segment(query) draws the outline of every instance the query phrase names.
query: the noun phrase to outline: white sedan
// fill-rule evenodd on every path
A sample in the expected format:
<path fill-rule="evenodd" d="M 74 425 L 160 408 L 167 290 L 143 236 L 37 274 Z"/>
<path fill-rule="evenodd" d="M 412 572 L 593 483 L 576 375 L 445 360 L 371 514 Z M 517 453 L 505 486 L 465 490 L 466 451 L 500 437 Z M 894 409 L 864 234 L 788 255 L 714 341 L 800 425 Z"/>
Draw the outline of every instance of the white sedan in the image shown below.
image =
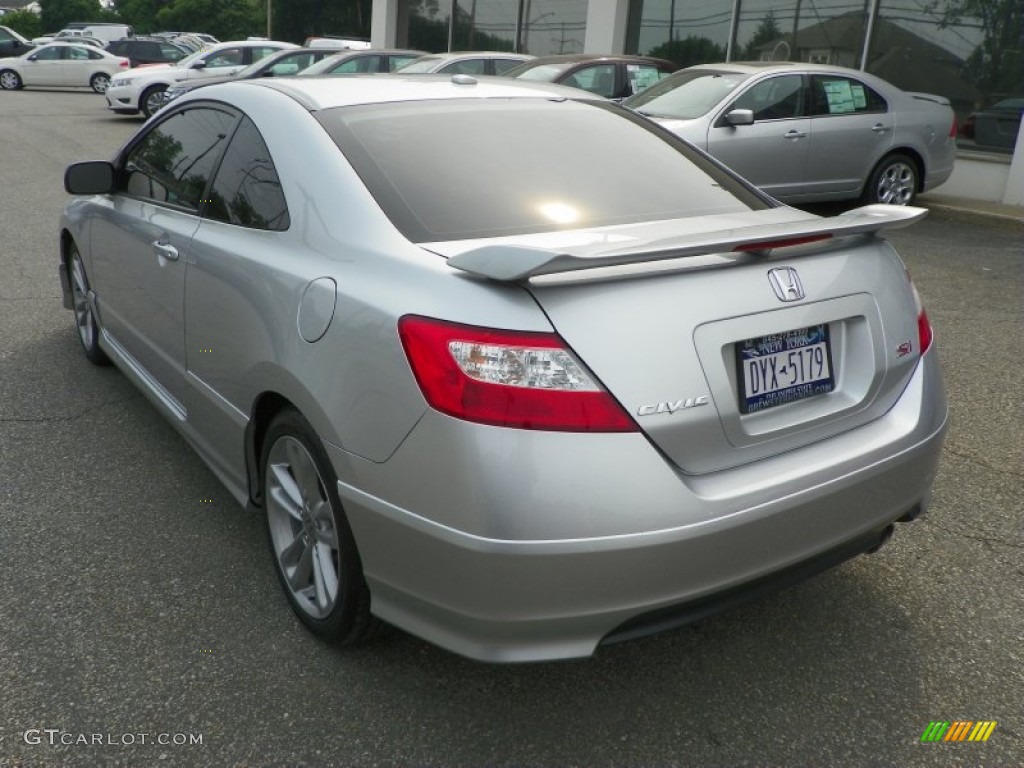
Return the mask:
<path fill-rule="evenodd" d="M 12 90 L 30 86 L 90 87 L 98 93 L 105 93 L 114 75 L 128 70 L 131 64 L 127 58 L 112 55 L 106 51 L 87 44 L 56 42 L 39 47 L 19 57 L 0 58 L 0 88 Z"/>
<path fill-rule="evenodd" d="M 185 57 L 172 65 L 157 65 L 136 68 L 115 78 L 106 94 L 108 108 L 119 114 L 135 114 L 141 111 L 147 119 L 165 103 L 165 92 L 170 85 L 189 80 L 233 75 L 250 64 L 280 50 L 301 47 L 290 43 L 264 40 L 254 41 L 249 40 L 219 43 Z"/>

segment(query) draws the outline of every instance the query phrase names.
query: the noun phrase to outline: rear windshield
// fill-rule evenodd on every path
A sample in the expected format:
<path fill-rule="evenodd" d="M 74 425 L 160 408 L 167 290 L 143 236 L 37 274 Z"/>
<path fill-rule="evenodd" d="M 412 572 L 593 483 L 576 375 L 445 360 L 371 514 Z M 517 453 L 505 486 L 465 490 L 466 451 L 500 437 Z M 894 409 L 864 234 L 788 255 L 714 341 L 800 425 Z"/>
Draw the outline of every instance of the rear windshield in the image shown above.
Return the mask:
<path fill-rule="evenodd" d="M 772 203 L 671 134 L 613 105 L 598 102 L 518 98 L 514 99 L 464 99 L 379 104 L 323 110 L 317 116 L 393 223 L 413 242 L 448 241 L 729 213 L 769 207 Z"/>

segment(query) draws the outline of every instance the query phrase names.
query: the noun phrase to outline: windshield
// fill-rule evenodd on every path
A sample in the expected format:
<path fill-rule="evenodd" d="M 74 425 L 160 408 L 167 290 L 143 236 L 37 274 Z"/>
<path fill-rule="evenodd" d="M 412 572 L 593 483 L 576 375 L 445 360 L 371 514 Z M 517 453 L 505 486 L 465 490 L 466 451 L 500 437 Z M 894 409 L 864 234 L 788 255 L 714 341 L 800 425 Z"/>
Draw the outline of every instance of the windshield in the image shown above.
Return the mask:
<path fill-rule="evenodd" d="M 693 148 L 614 104 L 561 99 L 495 98 L 374 104 L 324 110 L 316 114 L 387 215 L 404 235 L 416 243 L 512 235 L 737 212 L 770 206 L 763 197 Z"/>
<path fill-rule="evenodd" d="M 547 82 L 552 82 L 560 74 L 569 68 L 576 65 L 579 62 L 571 61 L 566 62 L 550 63 L 532 66 L 528 65 L 522 65 L 515 70 L 508 73 L 508 76 L 530 81 Z"/>
<path fill-rule="evenodd" d="M 198 50 L 179 60 L 172 65 L 179 68 L 188 68 L 191 64 L 193 62 L 197 60 L 209 51 Z"/>
<path fill-rule="evenodd" d="M 752 76 L 748 74 L 707 70 L 692 70 L 673 74 L 624 101 L 624 105 L 647 116 L 680 119 L 693 119 L 703 116 L 733 92 L 742 83 Z"/>

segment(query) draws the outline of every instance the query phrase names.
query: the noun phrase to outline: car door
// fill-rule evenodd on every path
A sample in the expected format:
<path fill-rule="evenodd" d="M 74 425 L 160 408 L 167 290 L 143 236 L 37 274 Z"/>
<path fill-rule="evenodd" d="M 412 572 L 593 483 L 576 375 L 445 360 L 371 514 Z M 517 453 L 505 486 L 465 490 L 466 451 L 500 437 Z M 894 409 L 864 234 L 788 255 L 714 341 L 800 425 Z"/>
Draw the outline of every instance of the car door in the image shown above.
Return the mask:
<path fill-rule="evenodd" d="M 90 64 L 93 59 L 102 59 L 102 55 L 95 51 L 91 56 L 89 50 L 82 46 L 68 46 L 63 49 L 64 59 L 64 66 L 62 72 L 62 85 L 71 87 L 76 86 L 87 86 L 94 69 Z"/>
<path fill-rule="evenodd" d="M 27 57 L 25 66 L 23 66 L 21 76 L 24 84 L 34 86 L 62 86 L 64 75 L 63 46 L 56 45 L 44 47 Z"/>
<path fill-rule="evenodd" d="M 185 306 L 185 342 L 188 379 L 192 385 L 187 393 L 189 417 L 196 431 L 195 439 L 219 469 L 240 487 L 245 484 L 244 431 L 251 402 L 246 373 L 255 369 L 271 350 L 284 348 L 295 327 L 295 314 L 288 315 L 288 302 L 283 300 L 297 287 L 278 280 L 275 271 L 291 252 L 281 237 L 291 224 L 288 209 L 273 158 L 257 128 L 247 116 L 242 118 L 222 158 L 204 208 L 202 222 L 193 240 L 186 277 Z"/>
<path fill-rule="evenodd" d="M 844 193 L 855 194 L 861 189 L 876 163 L 893 143 L 894 119 L 884 98 L 855 77 L 831 74 L 815 74 L 810 77 L 812 139 L 807 157 L 804 194 L 809 195 Z"/>
<path fill-rule="evenodd" d="M 801 74 L 783 74 L 762 79 L 751 85 L 717 114 L 708 132 L 708 152 L 769 194 L 781 198 L 801 194 L 811 136 L 811 125 L 804 108 L 806 86 Z M 753 111 L 755 122 L 751 125 L 730 125 L 724 116 L 734 109 L 748 109 Z"/>
<path fill-rule="evenodd" d="M 147 129 L 123 152 L 116 164 L 116 190 L 93 223 L 91 235 L 100 319 L 105 329 L 170 409 L 184 419 L 185 330 L 183 313 L 186 265 L 208 183 L 237 117 L 219 108 L 199 105 L 174 112 Z"/>

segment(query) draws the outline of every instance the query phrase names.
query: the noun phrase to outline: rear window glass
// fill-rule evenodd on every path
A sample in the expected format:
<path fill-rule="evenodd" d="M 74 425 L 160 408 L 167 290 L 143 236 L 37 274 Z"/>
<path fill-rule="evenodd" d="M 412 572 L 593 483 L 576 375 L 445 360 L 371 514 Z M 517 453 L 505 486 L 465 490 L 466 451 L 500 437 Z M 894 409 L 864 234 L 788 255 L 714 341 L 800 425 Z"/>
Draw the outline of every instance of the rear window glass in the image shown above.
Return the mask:
<path fill-rule="evenodd" d="M 457 100 L 366 105 L 321 111 L 317 116 L 394 224 L 413 242 L 446 241 L 719 214 L 769 207 L 770 203 L 682 141 L 612 105 L 587 101 L 517 99 Z"/>

